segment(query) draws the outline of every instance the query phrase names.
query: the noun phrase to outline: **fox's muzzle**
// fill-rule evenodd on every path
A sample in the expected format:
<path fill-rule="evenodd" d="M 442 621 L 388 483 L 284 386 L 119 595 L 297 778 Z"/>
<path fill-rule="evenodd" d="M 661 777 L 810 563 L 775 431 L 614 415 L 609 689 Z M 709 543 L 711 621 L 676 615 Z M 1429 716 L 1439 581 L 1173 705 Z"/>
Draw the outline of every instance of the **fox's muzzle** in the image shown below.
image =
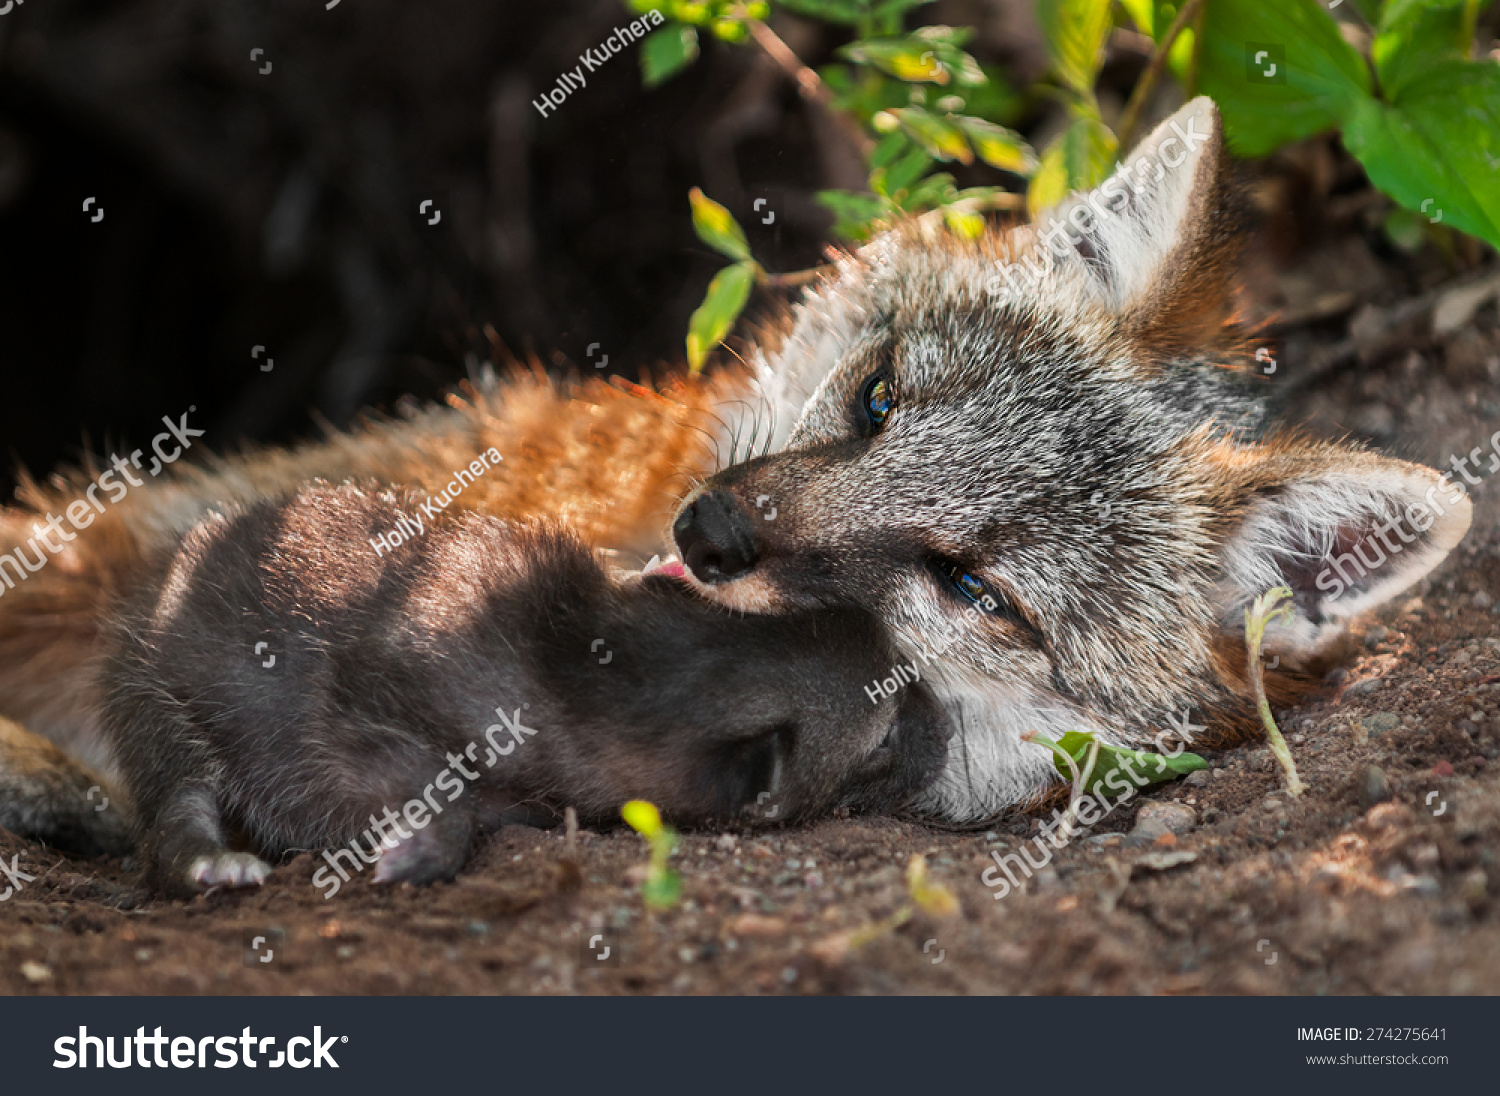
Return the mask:
<path fill-rule="evenodd" d="M 717 584 L 732 581 L 752 569 L 758 558 L 754 523 L 731 493 L 721 490 L 707 491 L 685 507 L 674 523 L 673 534 L 683 562 L 698 580 L 706 584 Z"/>

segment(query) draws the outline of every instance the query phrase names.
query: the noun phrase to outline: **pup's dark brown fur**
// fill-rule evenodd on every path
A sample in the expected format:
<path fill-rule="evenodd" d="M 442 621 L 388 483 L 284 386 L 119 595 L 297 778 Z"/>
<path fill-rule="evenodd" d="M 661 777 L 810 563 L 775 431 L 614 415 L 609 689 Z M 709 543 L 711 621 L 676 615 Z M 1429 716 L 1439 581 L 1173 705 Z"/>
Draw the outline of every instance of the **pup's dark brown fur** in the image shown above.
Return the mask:
<path fill-rule="evenodd" d="M 286 500 L 203 521 L 110 616 L 101 681 L 105 729 L 136 802 L 144 857 L 158 886 L 180 893 L 216 884 L 258 883 L 267 867 L 252 856 L 229 852 L 227 834 L 239 829 L 262 854 L 349 843 L 385 811 L 425 802 L 426 823 L 382 852 L 377 880 L 449 878 L 464 863 L 473 833 L 511 811 L 576 806 L 585 817 L 610 818 L 628 798 L 651 798 L 670 816 L 691 820 L 756 813 L 784 820 L 843 805 L 884 811 L 907 801 L 935 777 L 946 754 L 948 721 L 924 684 L 873 705 L 862 686 L 894 665 L 896 653 L 872 618 L 857 609 L 745 618 L 705 602 L 664 576 L 611 580 L 576 537 L 555 527 L 512 524 L 473 512 L 440 516 L 404 543 L 378 552 L 370 543 L 419 513 L 415 496 L 315 483 Z"/>

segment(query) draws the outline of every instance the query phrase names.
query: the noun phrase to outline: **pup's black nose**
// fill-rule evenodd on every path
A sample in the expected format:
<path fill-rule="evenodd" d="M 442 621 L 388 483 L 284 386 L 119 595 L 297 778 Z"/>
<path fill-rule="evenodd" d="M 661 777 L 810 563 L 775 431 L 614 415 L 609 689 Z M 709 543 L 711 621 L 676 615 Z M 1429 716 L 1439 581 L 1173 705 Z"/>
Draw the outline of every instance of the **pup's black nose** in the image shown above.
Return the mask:
<path fill-rule="evenodd" d="M 701 495 L 679 515 L 673 526 L 673 533 L 683 562 L 701 582 L 712 584 L 728 582 L 753 568 L 757 558 L 752 521 L 728 492 L 712 491 Z"/>

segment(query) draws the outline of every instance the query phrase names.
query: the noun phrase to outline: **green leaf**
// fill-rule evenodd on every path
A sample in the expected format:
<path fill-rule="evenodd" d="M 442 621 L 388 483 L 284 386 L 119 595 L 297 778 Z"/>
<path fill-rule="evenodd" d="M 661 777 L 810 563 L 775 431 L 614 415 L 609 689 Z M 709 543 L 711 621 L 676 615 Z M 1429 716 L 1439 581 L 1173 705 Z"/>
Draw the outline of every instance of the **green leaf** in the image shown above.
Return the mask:
<path fill-rule="evenodd" d="M 829 22 L 851 25 L 866 21 L 883 19 L 898 15 L 903 12 L 933 2 L 933 0 L 850 0 L 776 0 L 779 6 L 795 13 Z"/>
<path fill-rule="evenodd" d="M 909 146 L 909 150 L 886 169 L 876 169 L 871 172 L 870 180 L 872 189 L 883 197 L 893 198 L 902 191 L 909 190 L 933 163 L 933 158 L 921 147 Z"/>
<path fill-rule="evenodd" d="M 1215 99 L 1222 113 L 1227 141 L 1239 156 L 1264 156 L 1281 146 L 1338 126 L 1351 116 L 1357 104 L 1368 101 L 1372 80 L 1366 62 L 1341 36 L 1336 24 L 1316 0 L 1253 0 L 1253 2 L 1206 3 L 1200 54 L 1200 90 Z"/>
<path fill-rule="evenodd" d="M 663 6 L 664 14 L 678 21 L 695 25 L 706 25 L 713 16 L 712 5 L 698 0 L 672 0 Z"/>
<path fill-rule="evenodd" d="M 1155 38 L 1155 0 L 1121 0 L 1121 5 L 1126 11 L 1140 32 L 1149 37 Z"/>
<path fill-rule="evenodd" d="M 723 268 L 711 281 L 703 301 L 691 316 L 686 344 L 690 370 L 695 373 L 701 370 L 708 353 L 726 337 L 746 304 L 759 267 L 751 259 Z"/>
<path fill-rule="evenodd" d="M 1408 83 L 1438 63 L 1466 59 L 1472 29 L 1467 18 L 1468 0 L 1392 0 L 1383 11 L 1378 35 L 1371 46 L 1383 99 L 1394 100 Z"/>
<path fill-rule="evenodd" d="M 938 61 L 936 50 L 929 44 L 907 40 L 855 41 L 837 51 L 840 55 L 859 63 L 871 64 L 901 80 L 947 84 L 952 76 Z"/>
<path fill-rule="evenodd" d="M 907 151 L 910 147 L 910 141 L 902 131 L 897 130 L 886 135 L 877 145 L 870 157 L 870 165 L 872 169 L 887 167 L 900 155 Z"/>
<path fill-rule="evenodd" d="M 1103 59 L 1102 50 L 1112 24 L 1110 0 L 1035 0 L 1037 17 L 1057 74 L 1063 82 L 1081 96 L 1091 97 L 1095 78 Z"/>
<path fill-rule="evenodd" d="M 980 237 L 984 231 L 984 218 L 976 213 L 963 211 L 944 205 L 942 211 L 946 225 L 952 233 L 960 238 L 972 240 Z"/>
<path fill-rule="evenodd" d="M 967 28 L 935 26 L 922 28 L 907 37 L 858 40 L 838 49 L 839 55 L 861 64 L 871 65 L 903 81 L 932 83 L 942 85 L 980 86 L 987 82 L 986 74 L 974 59 L 959 47 L 972 32 Z"/>
<path fill-rule="evenodd" d="M 981 73 L 986 81 L 981 85 L 956 89 L 964 101 L 963 114 L 1003 125 L 1013 125 L 1021 119 L 1026 106 L 1026 98 L 1012 86 L 1001 69 L 994 66 L 981 66 Z"/>
<path fill-rule="evenodd" d="M 670 23 L 648 35 L 641 44 L 640 61 L 644 82 L 647 87 L 654 87 L 664 82 L 698 57 L 699 51 L 697 32 L 694 27 L 680 23 Z"/>
<path fill-rule="evenodd" d="M 1019 134 L 1014 131 L 977 118 L 959 117 L 954 120 L 968 138 L 979 158 L 994 167 L 1023 175 L 1028 175 L 1037 168 L 1037 158 L 1031 147 Z"/>
<path fill-rule="evenodd" d="M 652 873 L 642 885 L 642 895 L 646 905 L 659 910 L 671 909 L 680 900 L 682 892 L 682 882 L 679 873 L 668 870 L 658 874 Z"/>
<path fill-rule="evenodd" d="M 623 819 L 635 830 L 643 836 L 649 839 L 661 834 L 664 828 L 659 809 L 651 802 L 637 799 L 629 801 L 622 806 L 621 814 Z"/>
<path fill-rule="evenodd" d="M 1409 82 L 1392 105 L 1368 99 L 1359 104 L 1344 132 L 1345 147 L 1361 162 L 1373 184 L 1406 208 L 1500 246 L 1500 188 L 1495 181 L 1500 165 L 1500 66 L 1487 62 L 1455 62 L 1436 65 Z"/>
<path fill-rule="evenodd" d="M 1118 792 L 1122 782 L 1118 779 L 1111 785 L 1105 783 L 1112 772 L 1122 772 L 1129 786 L 1137 788 L 1169 781 L 1208 767 L 1206 761 L 1199 755 L 1185 752 L 1173 757 L 1101 743 L 1094 768 L 1084 794 L 1097 794 L 1103 787 Z M 1066 733 L 1055 743 L 1039 735 L 1033 735 L 1030 740 L 1047 747 L 1057 746 L 1074 759 L 1081 774 L 1090 747 L 1096 736 L 1090 732 L 1071 731 Z M 1063 779 L 1071 784 L 1074 777 L 1063 759 L 1052 752 L 1053 764 Z"/>
<path fill-rule="evenodd" d="M 1389 240 L 1400 250 L 1408 254 L 1418 253 L 1428 238 L 1428 219 L 1419 214 L 1398 206 L 1392 209 L 1384 221 L 1383 228 Z"/>
<path fill-rule="evenodd" d="M 1072 192 L 1097 186 L 1108 174 L 1118 150 L 1118 138 L 1095 115 L 1084 114 L 1075 118 L 1071 126 L 1044 150 L 1028 188 L 1027 203 L 1034 218 L 1056 205 Z"/>
<path fill-rule="evenodd" d="M 863 242 L 873 234 L 874 225 L 891 211 L 890 204 L 884 199 L 875 195 L 844 190 L 826 190 L 815 193 L 815 200 L 835 214 L 836 221 L 831 230 L 839 237 L 856 242 Z"/>
<path fill-rule="evenodd" d="M 900 203 L 902 209 L 912 212 L 943 206 L 957 200 L 958 192 L 951 173 L 936 173 L 923 179 L 907 193 Z"/>
<path fill-rule="evenodd" d="M 939 160 L 956 160 L 965 164 L 972 163 L 973 156 L 962 131 L 952 123 L 917 107 L 895 108 L 891 113 L 896 116 L 905 132 L 930 155 Z"/>
<path fill-rule="evenodd" d="M 689 194 L 695 231 L 700 240 L 732 259 L 745 260 L 750 259 L 750 250 L 744 232 L 726 208 L 705 196 L 699 188 L 694 187 Z"/>

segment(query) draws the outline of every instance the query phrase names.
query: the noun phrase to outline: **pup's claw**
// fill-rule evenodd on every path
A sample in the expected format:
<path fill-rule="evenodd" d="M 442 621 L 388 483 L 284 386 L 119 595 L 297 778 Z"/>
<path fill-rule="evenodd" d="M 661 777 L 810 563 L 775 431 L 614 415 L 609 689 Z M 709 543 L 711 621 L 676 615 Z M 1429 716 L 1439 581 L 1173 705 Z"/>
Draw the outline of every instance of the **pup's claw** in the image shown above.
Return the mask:
<path fill-rule="evenodd" d="M 193 860 L 187 871 L 187 878 L 194 889 L 205 890 L 216 886 L 235 887 L 249 887 L 263 885 L 271 870 L 271 866 L 248 852 L 221 852 L 215 854 L 200 856 Z"/>

